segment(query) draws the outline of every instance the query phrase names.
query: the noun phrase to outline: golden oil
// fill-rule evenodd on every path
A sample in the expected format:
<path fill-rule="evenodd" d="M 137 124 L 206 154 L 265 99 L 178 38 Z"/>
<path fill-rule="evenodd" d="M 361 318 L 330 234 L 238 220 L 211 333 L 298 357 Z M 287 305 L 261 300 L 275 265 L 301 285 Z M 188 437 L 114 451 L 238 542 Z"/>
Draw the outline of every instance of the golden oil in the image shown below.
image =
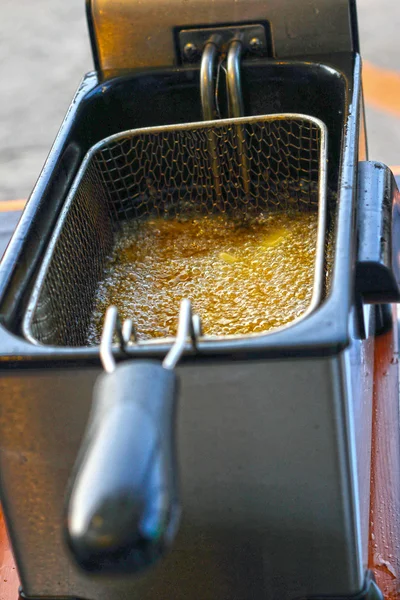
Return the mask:
<path fill-rule="evenodd" d="M 139 340 L 175 335 L 181 298 L 190 298 L 194 311 L 201 316 L 204 334 L 211 335 L 245 334 L 268 331 L 291 322 L 305 312 L 311 301 L 314 280 L 318 222 L 317 212 L 298 212 L 273 213 L 248 222 L 237 222 L 224 215 L 198 217 L 182 221 L 157 218 L 144 221 L 126 222 L 118 235 L 113 255 L 107 265 L 104 279 L 99 289 L 89 335 L 89 343 L 98 343 L 106 308 L 111 305 L 117 306 L 121 318 L 133 318 Z"/>

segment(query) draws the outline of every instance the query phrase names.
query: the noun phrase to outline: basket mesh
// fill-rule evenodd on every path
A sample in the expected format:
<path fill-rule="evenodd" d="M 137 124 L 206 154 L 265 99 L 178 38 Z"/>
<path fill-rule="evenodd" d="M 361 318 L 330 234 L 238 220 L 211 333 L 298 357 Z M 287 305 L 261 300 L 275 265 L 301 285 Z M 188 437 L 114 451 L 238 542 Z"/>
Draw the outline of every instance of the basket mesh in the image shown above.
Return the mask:
<path fill-rule="evenodd" d="M 184 218 L 194 214 L 227 213 L 238 219 L 250 218 L 267 210 L 296 208 L 303 210 L 317 210 L 320 196 L 321 149 L 322 129 L 318 122 L 303 116 L 289 115 L 271 116 L 182 126 L 134 130 L 105 140 L 92 149 L 83 164 L 67 199 L 35 285 L 23 326 L 25 335 L 33 341 L 43 344 L 67 346 L 87 346 L 87 332 L 96 292 L 107 258 L 112 253 L 115 228 L 121 220 L 158 216 L 170 218 Z"/>

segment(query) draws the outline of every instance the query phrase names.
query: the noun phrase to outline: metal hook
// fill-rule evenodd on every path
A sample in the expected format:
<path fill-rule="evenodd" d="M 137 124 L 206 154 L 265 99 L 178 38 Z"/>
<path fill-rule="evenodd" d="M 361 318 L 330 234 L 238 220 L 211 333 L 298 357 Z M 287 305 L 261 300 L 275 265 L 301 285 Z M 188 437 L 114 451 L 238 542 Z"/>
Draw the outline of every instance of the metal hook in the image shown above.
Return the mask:
<path fill-rule="evenodd" d="M 215 120 L 217 112 L 215 105 L 214 80 L 214 73 L 216 61 L 219 53 L 216 41 L 212 37 L 205 45 L 202 55 L 200 73 L 200 88 L 203 117 L 204 120 Z"/>
<path fill-rule="evenodd" d="M 122 351 L 125 351 L 126 347 L 130 340 L 136 341 L 136 336 L 132 320 L 130 319 L 125 320 L 122 326 L 116 306 L 110 306 L 107 310 L 105 317 L 104 325 L 101 337 L 100 346 L 100 357 L 103 367 L 106 372 L 111 373 L 116 369 L 116 363 L 113 354 L 113 344 L 114 334 L 117 334 L 119 345 Z"/>
<path fill-rule="evenodd" d="M 243 49 L 243 45 L 241 39 L 234 39 L 229 46 L 227 57 L 227 72 L 226 79 L 228 96 L 229 116 L 232 118 L 239 118 L 244 116 L 244 108 L 241 79 L 241 71 L 240 66 Z M 249 199 L 250 193 L 250 171 L 248 158 L 246 154 L 246 142 L 245 129 L 241 124 L 235 125 L 237 142 L 237 150 L 239 161 L 241 174 L 242 186 L 245 198 Z"/>
<path fill-rule="evenodd" d="M 235 118 L 244 116 L 244 109 L 242 91 L 240 65 L 243 49 L 243 43 L 239 40 L 233 40 L 230 45 L 227 56 L 227 86 L 230 117 Z"/>
<path fill-rule="evenodd" d="M 172 370 L 175 368 L 184 351 L 189 335 L 191 338 L 194 349 L 197 349 L 197 338 L 202 335 L 201 326 L 201 321 L 199 315 L 193 315 L 192 311 L 191 302 L 187 299 L 183 299 L 181 303 L 179 316 L 177 336 L 173 345 L 163 361 L 162 365 L 165 369 Z"/>
<path fill-rule="evenodd" d="M 215 104 L 216 116 L 217 120 L 222 118 L 221 113 L 219 97 L 219 93 L 221 76 L 221 71 L 222 69 L 225 73 L 224 60 L 221 54 L 218 61 L 217 68 L 215 86 L 214 100 Z"/>
<path fill-rule="evenodd" d="M 132 320 L 127 318 L 122 325 L 119 317 L 117 308 L 114 306 L 110 306 L 106 313 L 100 344 L 100 357 L 103 367 L 106 372 L 111 373 L 116 369 L 116 362 L 113 353 L 113 344 L 114 334 L 117 334 L 120 349 L 124 352 L 130 340 L 136 341 L 136 335 L 134 329 Z M 176 340 L 164 359 L 162 364 L 164 368 L 170 370 L 174 369 L 183 353 L 188 337 L 190 336 L 194 348 L 197 349 L 197 340 L 202 334 L 201 320 L 199 316 L 193 314 L 190 300 L 184 298 L 181 302 Z"/>
<path fill-rule="evenodd" d="M 209 39 L 204 48 L 201 61 L 200 76 L 200 89 L 203 118 L 205 120 L 213 120 L 217 118 L 216 99 L 216 95 L 214 83 L 214 73 L 216 60 L 220 54 L 219 50 L 220 36 L 214 35 Z M 209 131 L 209 148 L 215 193 L 216 199 L 220 199 L 222 191 L 220 177 L 219 162 L 217 148 L 217 137 L 214 131 Z"/>

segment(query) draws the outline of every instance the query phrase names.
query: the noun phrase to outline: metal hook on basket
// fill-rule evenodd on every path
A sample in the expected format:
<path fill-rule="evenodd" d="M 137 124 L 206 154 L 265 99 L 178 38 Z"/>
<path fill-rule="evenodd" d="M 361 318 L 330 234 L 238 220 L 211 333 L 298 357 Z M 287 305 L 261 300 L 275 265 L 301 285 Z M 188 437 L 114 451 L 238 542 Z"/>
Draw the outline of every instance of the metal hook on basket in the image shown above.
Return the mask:
<path fill-rule="evenodd" d="M 200 90 L 203 118 L 205 120 L 215 120 L 217 113 L 215 102 L 215 96 L 214 75 L 216 64 L 219 54 L 218 42 L 219 40 L 218 36 L 212 36 L 204 47 L 201 60 L 200 75 Z"/>
<path fill-rule="evenodd" d="M 117 334 L 120 349 L 124 351 L 130 340 L 136 341 L 136 333 L 131 319 L 126 319 L 122 325 L 116 306 L 111 306 L 107 309 L 100 345 L 100 357 L 104 370 L 109 373 L 115 372 L 116 367 L 116 363 L 113 353 L 113 344 L 114 334 Z M 177 335 L 175 341 L 170 350 L 165 357 L 162 364 L 164 368 L 170 370 L 174 369 L 180 358 L 184 350 L 188 337 L 190 336 L 194 348 L 197 349 L 197 340 L 202 334 L 201 320 L 199 315 L 193 314 L 190 300 L 184 298 L 181 302 L 179 315 Z"/>
<path fill-rule="evenodd" d="M 239 39 L 235 39 L 231 43 L 228 50 L 227 59 L 227 86 L 229 109 L 229 117 L 236 118 L 244 116 L 244 109 L 242 91 L 240 65 L 243 49 L 243 44 Z"/>
<path fill-rule="evenodd" d="M 232 118 L 239 118 L 244 116 L 244 108 L 241 79 L 241 71 L 240 66 L 243 50 L 243 42 L 239 39 L 234 39 L 229 46 L 227 56 L 227 71 L 226 80 L 228 97 L 229 115 Z M 250 191 L 250 172 L 248 159 L 246 153 L 245 128 L 239 124 L 235 126 L 237 138 L 237 149 L 240 167 L 243 190 L 245 198 L 248 198 Z"/>
<path fill-rule="evenodd" d="M 190 300 L 184 298 L 181 303 L 179 316 L 177 336 L 176 337 L 175 342 L 165 357 L 162 366 L 166 369 L 170 370 L 174 369 L 183 353 L 188 337 L 190 336 L 194 349 L 197 349 L 197 340 L 202 334 L 202 330 L 201 321 L 199 315 L 193 314 Z"/>
<path fill-rule="evenodd" d="M 213 120 L 217 118 L 217 112 L 215 100 L 216 96 L 215 92 L 214 75 L 215 67 L 217 59 L 220 54 L 219 47 L 220 37 L 214 34 L 206 43 L 202 54 L 200 72 L 200 90 L 203 118 L 205 120 Z M 216 199 L 220 199 L 222 190 L 221 185 L 219 165 L 217 149 L 217 137 L 214 131 L 210 131 L 209 136 L 209 148 Z"/>
<path fill-rule="evenodd" d="M 113 354 L 112 347 L 115 332 L 117 335 L 120 349 L 124 351 L 130 340 L 136 341 L 136 333 L 131 319 L 126 319 L 122 325 L 116 306 L 110 306 L 106 312 L 100 344 L 100 357 L 103 367 L 106 372 L 111 373 L 116 369 L 116 363 Z"/>

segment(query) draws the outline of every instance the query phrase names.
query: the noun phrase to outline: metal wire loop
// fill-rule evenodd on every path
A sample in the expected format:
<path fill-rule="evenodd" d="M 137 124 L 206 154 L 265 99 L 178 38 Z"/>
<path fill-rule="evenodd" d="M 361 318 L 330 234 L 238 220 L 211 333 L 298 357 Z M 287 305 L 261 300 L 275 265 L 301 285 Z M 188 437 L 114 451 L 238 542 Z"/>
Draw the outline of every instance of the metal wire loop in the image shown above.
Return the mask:
<path fill-rule="evenodd" d="M 216 62 L 219 54 L 219 50 L 215 40 L 211 39 L 205 46 L 202 55 L 200 73 L 200 90 L 203 118 L 205 120 L 212 120 L 216 118 L 217 114 L 215 102 L 215 94 L 214 75 Z"/>
<path fill-rule="evenodd" d="M 103 367 L 106 372 L 111 373 L 116 369 L 116 362 L 113 353 L 113 345 L 114 335 L 116 334 L 118 339 L 119 349 L 124 351 L 132 337 L 134 342 L 136 338 L 133 326 L 132 320 L 128 319 L 122 325 L 119 317 L 117 307 L 111 306 L 107 309 L 100 344 L 100 357 Z M 193 314 L 190 300 L 184 298 L 181 303 L 179 316 L 177 336 L 173 345 L 167 354 L 162 364 L 165 369 L 173 370 L 176 366 L 184 351 L 188 339 L 190 336 L 194 349 L 197 349 L 197 340 L 202 334 L 201 320 L 199 316 Z"/>
<path fill-rule="evenodd" d="M 182 355 L 186 345 L 188 337 L 190 336 L 194 350 L 197 350 L 197 340 L 201 333 L 201 323 L 199 315 L 193 315 L 192 311 L 191 302 L 187 299 L 183 299 L 181 303 L 179 316 L 177 336 L 173 345 L 163 361 L 163 367 L 170 370 L 174 369 Z"/>
<path fill-rule="evenodd" d="M 132 338 L 134 342 L 136 338 L 132 320 L 126 319 L 122 326 L 116 306 L 110 306 L 106 312 L 104 324 L 100 344 L 100 357 L 103 367 L 107 373 L 111 373 L 116 369 L 116 363 L 113 354 L 113 343 L 114 335 L 117 335 L 119 346 L 122 351 L 125 351 L 127 345 Z"/>
<path fill-rule="evenodd" d="M 243 45 L 240 40 L 233 40 L 229 47 L 227 57 L 227 73 L 226 80 L 228 96 L 229 110 L 229 116 L 232 118 L 236 118 L 244 116 L 244 108 L 242 91 L 240 62 L 242 57 Z"/>

